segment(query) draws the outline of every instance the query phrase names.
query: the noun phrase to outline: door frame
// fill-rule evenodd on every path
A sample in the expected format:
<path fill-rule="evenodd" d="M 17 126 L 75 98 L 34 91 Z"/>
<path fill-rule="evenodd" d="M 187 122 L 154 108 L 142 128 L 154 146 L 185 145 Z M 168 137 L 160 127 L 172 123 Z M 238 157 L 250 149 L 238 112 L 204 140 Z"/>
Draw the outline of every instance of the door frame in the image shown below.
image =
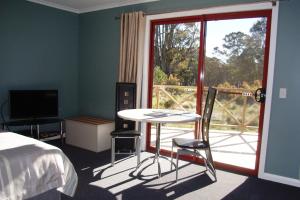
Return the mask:
<path fill-rule="evenodd" d="M 264 178 L 264 165 L 265 165 L 267 142 L 269 126 L 269 122 L 271 110 L 271 104 L 275 61 L 276 37 L 277 30 L 278 12 L 278 4 L 275 6 L 268 2 L 269 3 L 262 3 L 244 4 L 231 6 L 217 7 L 213 8 L 180 12 L 162 14 L 154 15 L 150 15 L 146 17 L 146 28 L 145 41 L 144 52 L 143 79 L 143 83 L 142 88 L 143 94 L 142 105 L 144 108 L 148 106 L 148 82 L 149 82 L 148 78 L 154 78 L 148 77 L 149 73 L 149 58 L 150 40 L 149 42 L 150 34 L 150 29 L 151 21 L 156 20 L 168 20 L 175 17 L 186 18 L 193 16 L 206 16 L 210 19 L 214 19 L 219 16 L 228 16 L 235 17 L 232 14 L 239 18 L 238 13 L 256 12 L 260 12 L 263 10 L 272 10 L 272 32 L 270 31 L 271 36 L 269 37 L 272 43 L 269 45 L 270 52 L 264 54 L 270 58 L 266 60 L 265 64 L 269 64 L 268 67 L 268 79 L 266 80 L 267 86 L 267 97 L 266 99 L 264 115 L 262 115 L 263 119 L 263 123 L 259 126 L 262 128 L 262 124 L 264 128 L 262 133 L 263 137 L 260 138 L 261 146 L 261 151 L 257 150 L 258 157 L 257 155 L 256 159 L 260 162 L 256 162 L 257 166 L 256 171 L 253 175 L 259 175 L 259 177 Z M 150 136 L 146 138 L 144 134 L 143 142 L 145 148 L 147 139 L 149 142 Z M 147 127 L 143 124 L 142 129 L 145 133 L 146 131 Z M 227 164 L 223 166 L 218 166 L 219 168 L 228 167 Z M 243 173 L 245 170 L 236 170 Z M 162 151 L 162 154 L 166 154 L 167 152 Z M 147 149 L 151 151 L 148 144 Z"/>

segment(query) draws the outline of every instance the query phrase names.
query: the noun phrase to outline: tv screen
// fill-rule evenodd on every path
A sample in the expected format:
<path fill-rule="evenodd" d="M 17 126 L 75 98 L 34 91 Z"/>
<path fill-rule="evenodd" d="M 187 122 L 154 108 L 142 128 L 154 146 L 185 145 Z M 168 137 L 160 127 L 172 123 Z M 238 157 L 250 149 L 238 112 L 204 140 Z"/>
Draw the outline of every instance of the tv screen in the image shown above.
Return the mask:
<path fill-rule="evenodd" d="M 10 90 L 10 119 L 28 119 L 52 117 L 58 117 L 58 90 Z"/>

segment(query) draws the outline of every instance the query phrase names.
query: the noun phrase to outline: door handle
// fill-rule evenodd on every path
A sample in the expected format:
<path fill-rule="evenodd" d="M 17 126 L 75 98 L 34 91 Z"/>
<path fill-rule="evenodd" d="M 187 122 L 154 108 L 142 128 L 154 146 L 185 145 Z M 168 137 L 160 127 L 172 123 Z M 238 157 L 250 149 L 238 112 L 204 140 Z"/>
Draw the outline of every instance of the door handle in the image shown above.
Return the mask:
<path fill-rule="evenodd" d="M 265 88 L 259 88 L 255 91 L 254 96 L 256 101 L 262 103 L 266 102 L 265 101 L 266 96 L 266 92 Z"/>

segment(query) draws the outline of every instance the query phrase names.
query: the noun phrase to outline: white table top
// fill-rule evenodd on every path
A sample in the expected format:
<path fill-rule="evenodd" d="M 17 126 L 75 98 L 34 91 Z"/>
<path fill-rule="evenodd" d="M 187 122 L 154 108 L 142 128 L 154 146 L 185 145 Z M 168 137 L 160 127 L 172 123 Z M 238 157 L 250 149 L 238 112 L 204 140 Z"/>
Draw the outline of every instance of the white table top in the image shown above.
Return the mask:
<path fill-rule="evenodd" d="M 196 121 L 202 118 L 201 117 L 201 116 L 197 114 L 183 111 L 176 110 L 158 109 L 126 109 L 128 110 L 123 110 L 118 112 L 118 116 L 121 118 L 128 120 L 145 122 L 166 123 L 176 123 L 189 122 Z"/>

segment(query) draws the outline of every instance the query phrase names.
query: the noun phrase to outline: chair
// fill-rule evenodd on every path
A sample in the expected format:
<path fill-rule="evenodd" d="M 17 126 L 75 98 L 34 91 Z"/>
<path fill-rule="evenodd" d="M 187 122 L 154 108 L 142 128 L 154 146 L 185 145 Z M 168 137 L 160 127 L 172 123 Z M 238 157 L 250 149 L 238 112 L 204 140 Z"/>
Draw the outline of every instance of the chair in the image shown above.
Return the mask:
<path fill-rule="evenodd" d="M 135 131 L 135 122 L 133 121 L 125 120 L 117 116 L 117 112 L 121 110 L 128 109 L 134 109 L 136 106 L 136 83 L 130 83 L 118 82 L 116 85 L 116 95 L 115 118 L 115 130 L 111 134 L 111 165 L 114 166 L 115 160 L 115 154 L 131 154 L 137 155 L 137 166 L 140 162 L 140 138 L 141 134 L 139 131 Z"/>
<path fill-rule="evenodd" d="M 172 141 L 171 164 L 171 169 L 172 171 L 173 159 L 173 149 L 175 145 L 178 149 L 177 148 L 176 165 L 176 183 L 178 179 L 178 157 L 183 154 L 187 154 L 203 158 L 206 167 L 206 171 L 209 171 L 214 177 L 215 181 L 217 181 L 216 172 L 212 156 L 211 151 L 209 140 L 209 131 L 210 121 L 213 109 L 215 99 L 217 91 L 215 88 L 210 87 L 207 94 L 205 106 L 201 120 L 201 124 L 199 123 L 198 123 L 201 128 L 202 138 L 200 139 L 195 139 L 173 138 Z M 203 156 L 200 151 L 204 150 L 206 155 L 207 156 Z M 200 131 L 200 128 L 197 129 Z"/>

